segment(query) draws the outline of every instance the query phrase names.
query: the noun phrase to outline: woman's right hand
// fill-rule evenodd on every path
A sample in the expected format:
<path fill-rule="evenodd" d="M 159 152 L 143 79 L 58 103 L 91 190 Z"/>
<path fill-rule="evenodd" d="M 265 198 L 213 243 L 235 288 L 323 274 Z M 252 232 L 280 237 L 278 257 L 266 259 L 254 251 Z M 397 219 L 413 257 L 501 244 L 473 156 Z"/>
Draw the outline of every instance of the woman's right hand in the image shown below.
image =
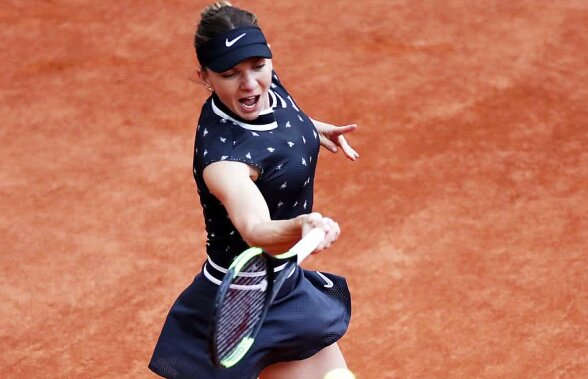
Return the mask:
<path fill-rule="evenodd" d="M 325 237 L 323 240 L 315 250 L 315 253 L 328 248 L 337 240 L 340 234 L 340 228 L 337 222 L 328 217 L 325 217 L 318 212 L 314 212 L 309 214 L 300 216 L 298 217 L 302 217 L 302 235 L 303 237 L 313 229 L 317 228 L 323 230 L 325 233 Z"/>

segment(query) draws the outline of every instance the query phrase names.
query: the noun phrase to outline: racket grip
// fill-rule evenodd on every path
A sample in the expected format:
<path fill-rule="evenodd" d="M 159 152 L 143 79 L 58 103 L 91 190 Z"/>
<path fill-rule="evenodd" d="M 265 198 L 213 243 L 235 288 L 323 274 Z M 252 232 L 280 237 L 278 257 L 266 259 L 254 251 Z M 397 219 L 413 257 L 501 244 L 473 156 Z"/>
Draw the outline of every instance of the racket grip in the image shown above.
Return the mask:
<path fill-rule="evenodd" d="M 297 256 L 297 263 L 299 264 L 313 252 L 323 240 L 325 237 L 325 233 L 322 229 L 314 228 L 288 251 L 291 253 L 295 253 Z"/>

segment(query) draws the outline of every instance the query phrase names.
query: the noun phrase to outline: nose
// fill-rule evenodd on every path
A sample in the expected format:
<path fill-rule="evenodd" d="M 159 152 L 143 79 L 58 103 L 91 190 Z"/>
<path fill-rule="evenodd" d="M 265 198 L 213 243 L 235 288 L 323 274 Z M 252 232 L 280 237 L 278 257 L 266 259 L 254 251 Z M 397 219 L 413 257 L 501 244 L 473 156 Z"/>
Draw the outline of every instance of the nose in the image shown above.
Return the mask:
<path fill-rule="evenodd" d="M 245 90 L 251 90 L 255 88 L 257 84 L 257 79 L 256 81 L 255 73 L 252 71 L 248 70 L 244 72 L 243 71 L 241 82 L 241 88 Z"/>

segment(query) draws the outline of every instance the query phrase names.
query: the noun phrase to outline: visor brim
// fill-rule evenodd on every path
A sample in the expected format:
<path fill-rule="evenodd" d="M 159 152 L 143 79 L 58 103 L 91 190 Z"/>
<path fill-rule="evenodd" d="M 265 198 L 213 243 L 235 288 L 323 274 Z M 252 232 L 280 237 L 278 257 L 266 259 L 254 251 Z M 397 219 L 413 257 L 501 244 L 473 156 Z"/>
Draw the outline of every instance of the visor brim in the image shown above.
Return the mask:
<path fill-rule="evenodd" d="M 247 59 L 255 57 L 272 59 L 272 55 L 271 51 L 266 43 L 256 44 L 248 45 L 229 51 L 226 53 L 217 57 L 206 65 L 208 68 L 215 72 L 220 73 L 228 70 Z"/>

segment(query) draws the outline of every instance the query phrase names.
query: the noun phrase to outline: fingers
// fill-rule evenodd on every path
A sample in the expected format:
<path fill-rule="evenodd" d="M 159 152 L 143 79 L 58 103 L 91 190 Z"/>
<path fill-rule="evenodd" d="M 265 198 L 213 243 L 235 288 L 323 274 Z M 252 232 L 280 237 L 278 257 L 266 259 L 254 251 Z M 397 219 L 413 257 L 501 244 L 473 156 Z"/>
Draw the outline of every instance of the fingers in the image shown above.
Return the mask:
<path fill-rule="evenodd" d="M 348 158 L 353 161 L 355 161 L 358 157 L 359 159 L 359 154 L 349 145 L 343 135 L 338 136 L 338 142 L 347 158 Z"/>
<path fill-rule="evenodd" d="M 335 221 L 330 218 L 324 216 L 323 220 L 327 226 L 327 231 L 325 236 L 324 243 L 322 248 L 325 249 L 329 248 L 338 238 L 340 234 L 340 229 L 339 225 Z"/>
<path fill-rule="evenodd" d="M 357 129 L 357 124 L 349 124 L 351 125 L 339 126 L 335 126 L 331 125 L 327 128 L 322 128 L 320 135 L 320 144 L 333 153 L 337 152 L 339 147 L 342 149 L 346 157 L 351 160 L 354 161 L 359 158 L 359 155 L 347 142 L 344 135 Z"/>
<path fill-rule="evenodd" d="M 337 150 L 337 145 L 331 140 L 322 134 L 320 134 L 320 141 L 321 145 L 328 149 L 330 151 L 334 153 L 336 153 L 338 149 Z"/>
<path fill-rule="evenodd" d="M 314 251 L 317 252 L 329 248 L 338 238 L 340 234 L 340 229 L 339 225 L 335 221 L 328 217 L 323 217 L 319 212 L 314 212 L 309 214 L 306 221 L 303 225 L 303 236 L 311 230 L 315 228 L 319 228 L 325 232 L 325 238 Z"/>
<path fill-rule="evenodd" d="M 335 128 L 333 131 L 335 135 L 342 135 L 347 133 L 352 132 L 358 128 L 357 124 L 352 124 L 348 125 L 335 127 Z"/>

